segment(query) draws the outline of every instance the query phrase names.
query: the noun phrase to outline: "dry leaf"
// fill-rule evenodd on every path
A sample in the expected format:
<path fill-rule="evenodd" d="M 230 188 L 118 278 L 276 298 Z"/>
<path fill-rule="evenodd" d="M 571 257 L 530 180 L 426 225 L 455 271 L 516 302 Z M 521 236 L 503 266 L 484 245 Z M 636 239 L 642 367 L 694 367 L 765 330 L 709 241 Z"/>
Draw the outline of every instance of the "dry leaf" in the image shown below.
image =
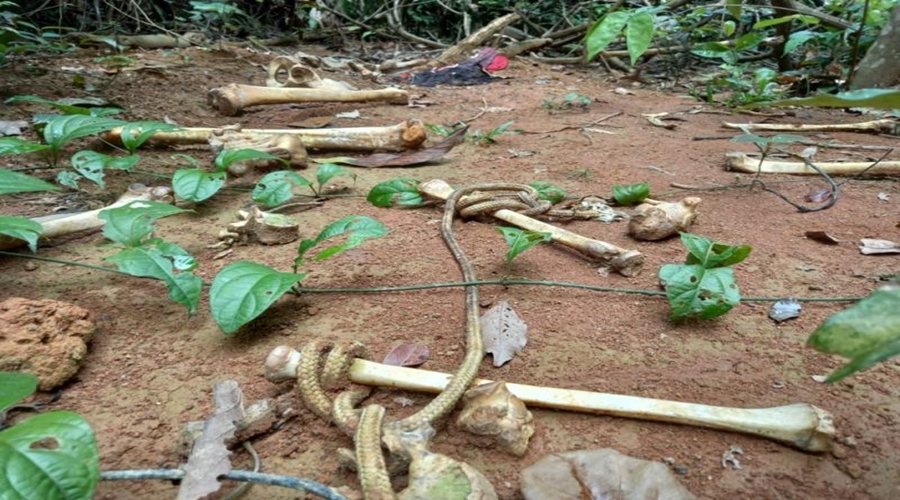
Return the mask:
<path fill-rule="evenodd" d="M 808 238 L 822 243 L 834 245 L 838 244 L 840 240 L 823 231 L 807 231 L 803 234 Z"/>
<path fill-rule="evenodd" d="M 431 354 L 427 346 L 415 344 L 404 344 L 394 348 L 383 360 L 384 364 L 399 366 L 418 366 L 426 362 Z"/>
<path fill-rule="evenodd" d="M 816 154 L 818 150 L 819 149 L 815 146 L 809 146 L 800 152 L 799 155 L 800 156 L 807 159 L 812 159 Z"/>
<path fill-rule="evenodd" d="M 317 117 L 311 117 L 298 121 L 289 123 L 288 126 L 294 128 L 314 129 L 327 127 L 332 122 L 332 117 L 328 116 L 319 116 Z"/>
<path fill-rule="evenodd" d="M 217 478 L 231 471 L 230 453 L 225 444 L 225 440 L 233 438 L 235 430 L 235 422 L 243 416 L 242 393 L 237 382 L 233 380 L 226 380 L 215 385 L 213 392 L 216 409 L 215 414 L 206 421 L 202 432 L 195 442 L 187 463 L 183 468 L 185 474 L 178 492 L 177 500 L 192 500 L 199 499 L 219 490 L 221 486 Z"/>
<path fill-rule="evenodd" d="M 527 324 L 514 312 L 506 300 L 500 302 L 485 313 L 480 320 L 485 352 L 493 355 L 493 365 L 498 368 L 513 358 L 515 354 L 522 350 L 527 342 Z"/>
<path fill-rule="evenodd" d="M 880 254 L 900 254 L 900 244 L 889 240 L 877 239 L 869 239 L 865 238 L 860 240 L 859 247 L 861 253 L 865 255 Z"/>
<path fill-rule="evenodd" d="M 29 127 L 29 122 L 22 120 L 13 121 L 5 120 L 0 120 L 0 136 L 16 136 L 21 135 L 23 130 Z"/>
<path fill-rule="evenodd" d="M 664 123 L 663 118 L 669 113 L 646 114 L 641 115 L 646 119 L 653 125 L 657 127 L 665 128 L 671 130 L 677 127 L 672 123 Z"/>

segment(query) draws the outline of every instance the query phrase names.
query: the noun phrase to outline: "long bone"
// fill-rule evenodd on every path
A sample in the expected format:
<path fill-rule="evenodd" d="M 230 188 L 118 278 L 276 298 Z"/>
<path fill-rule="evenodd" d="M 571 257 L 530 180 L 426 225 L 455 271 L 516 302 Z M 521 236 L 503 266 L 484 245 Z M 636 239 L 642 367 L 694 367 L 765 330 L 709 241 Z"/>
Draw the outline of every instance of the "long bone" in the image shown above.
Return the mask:
<path fill-rule="evenodd" d="M 502 209 L 492 213 L 493 217 L 527 230 L 550 233 L 554 241 L 573 249 L 587 256 L 609 264 L 611 268 L 625 276 L 631 276 L 639 272 L 643 264 L 644 255 L 635 250 L 624 249 L 609 243 L 584 237 L 578 234 L 507 209 Z M 452 194 L 453 188 L 443 180 L 437 179 L 420 183 L 419 191 L 434 198 L 445 200 Z"/>
<path fill-rule="evenodd" d="M 408 104 L 408 94 L 405 90 L 394 88 L 387 88 L 371 90 L 348 90 L 328 88 L 267 87 L 237 84 L 229 84 L 222 87 L 211 89 L 206 96 L 209 104 L 218 109 L 220 113 L 229 116 L 234 116 L 247 107 L 258 105 L 317 102 L 353 102 L 384 101 L 396 104 Z"/>
<path fill-rule="evenodd" d="M 286 135 L 298 137 L 307 149 L 362 151 L 382 150 L 399 151 L 418 148 L 423 144 L 427 137 L 423 124 L 418 120 L 412 119 L 395 125 L 387 126 L 355 127 L 324 129 L 237 129 L 246 140 L 262 141 L 280 135 Z M 165 145 L 194 145 L 207 144 L 209 136 L 222 133 L 223 128 L 201 127 L 186 127 L 168 132 L 155 132 L 149 139 L 150 144 Z M 100 135 L 104 140 L 117 144 L 121 143 L 121 127 Z"/>
<path fill-rule="evenodd" d="M 513 394 L 527 404 L 534 406 L 688 425 L 749 434 L 784 443 L 808 452 L 824 452 L 830 449 L 835 432 L 832 414 L 813 405 L 800 403 L 777 407 L 757 409 L 730 408 L 629 396 L 508 383 L 507 387 Z M 356 358 L 349 367 L 349 380 L 357 384 L 435 393 L 441 392 L 451 379 L 450 374 L 383 364 Z M 265 361 L 265 377 L 272 381 L 296 379 L 301 354 L 288 346 L 279 346 L 272 350 Z M 472 386 L 490 383 L 490 380 L 476 379 Z"/>
<path fill-rule="evenodd" d="M 42 228 L 41 239 L 45 239 L 102 227 L 106 223 L 97 216 L 103 210 L 120 207 L 137 200 L 149 200 L 167 203 L 172 203 L 171 189 L 164 187 L 148 187 L 138 184 L 131 186 L 118 200 L 111 204 L 99 209 L 83 212 L 68 214 L 56 214 L 33 218 L 32 220 L 41 224 Z M 26 245 L 24 240 L 12 238 L 4 235 L 0 235 L 0 250 L 7 250 Z"/>

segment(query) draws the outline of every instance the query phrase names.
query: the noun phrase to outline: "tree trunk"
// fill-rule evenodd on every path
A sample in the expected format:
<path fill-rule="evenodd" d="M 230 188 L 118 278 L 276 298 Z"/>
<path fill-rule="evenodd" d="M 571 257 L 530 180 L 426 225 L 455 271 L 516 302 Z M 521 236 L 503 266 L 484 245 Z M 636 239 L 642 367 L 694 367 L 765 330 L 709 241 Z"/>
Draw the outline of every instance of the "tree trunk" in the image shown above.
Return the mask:
<path fill-rule="evenodd" d="M 900 51 L 900 6 L 895 6 L 888 21 L 868 51 L 859 64 L 854 79 L 851 83 L 851 89 L 876 88 L 889 87 L 900 84 L 900 65 L 896 59 Z"/>

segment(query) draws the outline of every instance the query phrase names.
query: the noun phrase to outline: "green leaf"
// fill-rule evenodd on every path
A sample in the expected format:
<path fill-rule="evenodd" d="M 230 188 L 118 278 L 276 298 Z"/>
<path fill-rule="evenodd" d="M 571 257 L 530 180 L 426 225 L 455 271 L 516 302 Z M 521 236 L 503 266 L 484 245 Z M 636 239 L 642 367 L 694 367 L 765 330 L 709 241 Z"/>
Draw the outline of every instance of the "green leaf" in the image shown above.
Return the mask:
<path fill-rule="evenodd" d="M 23 240 L 27 242 L 29 248 L 33 253 L 37 251 L 37 242 L 43 230 L 42 224 L 26 218 L 0 215 L 0 234 L 6 235 L 13 238 Z"/>
<path fill-rule="evenodd" d="M 17 137 L 2 137 L 0 140 L 0 156 L 16 154 L 29 154 L 50 149 L 49 146 L 35 142 L 30 141 L 26 141 Z"/>
<path fill-rule="evenodd" d="M 851 359 L 850 363 L 830 375 L 827 381 L 834 382 L 900 353 L 900 285 L 892 284 L 878 289 L 864 299 L 825 320 L 809 338 L 807 344 L 820 352 L 839 355 Z"/>
<path fill-rule="evenodd" d="M 726 0 L 726 9 L 731 15 L 735 19 L 739 21 L 741 17 L 743 0 Z"/>
<path fill-rule="evenodd" d="M 738 38 L 735 42 L 735 50 L 738 52 L 754 48 L 760 44 L 765 38 L 765 33 L 757 32 L 750 32 Z"/>
<path fill-rule="evenodd" d="M 130 170 L 139 161 L 140 157 L 135 155 L 124 157 L 113 157 L 100 153 L 88 150 L 76 152 L 72 157 L 71 162 L 73 167 L 79 174 L 92 181 L 102 188 L 106 187 L 104 180 L 104 168 L 112 168 L 126 170 Z"/>
<path fill-rule="evenodd" d="M 58 150 L 68 142 L 74 139 L 96 134 L 122 125 L 126 122 L 114 119 L 82 115 L 63 115 L 50 120 L 44 127 L 43 134 L 45 142 L 54 150 Z"/>
<path fill-rule="evenodd" d="M 68 171 L 60 171 L 56 177 L 56 181 L 60 184 L 69 188 L 77 190 L 79 189 L 78 183 L 83 177 L 76 172 Z"/>
<path fill-rule="evenodd" d="M 566 193 L 563 189 L 548 182 L 536 182 L 528 184 L 537 190 L 540 199 L 549 201 L 553 204 L 559 203 L 565 199 Z"/>
<path fill-rule="evenodd" d="M 271 154 L 253 149 L 223 149 L 217 156 L 215 160 L 215 166 L 217 170 L 222 171 L 226 170 L 230 165 L 236 162 L 254 159 L 276 160 L 286 164 L 287 162 Z"/>
<path fill-rule="evenodd" d="M 368 217 L 356 215 L 350 215 L 328 225 L 314 239 L 301 241 L 298 250 L 298 255 L 295 261 L 295 268 L 303 264 L 305 255 L 309 250 L 326 240 L 348 233 L 348 237 L 344 243 L 326 248 L 313 257 L 313 260 L 323 260 L 343 251 L 357 247 L 365 241 L 369 239 L 385 236 L 389 231 L 382 223 Z"/>
<path fill-rule="evenodd" d="M 808 41 L 817 37 L 818 34 L 809 30 L 801 30 L 792 32 L 788 39 L 787 43 L 785 45 L 783 50 L 785 54 L 792 53 L 797 49 Z"/>
<path fill-rule="evenodd" d="M 723 59 L 725 55 L 731 53 L 731 48 L 721 42 L 708 42 L 699 44 L 692 49 L 691 53 L 698 56 L 708 58 L 714 58 Z"/>
<path fill-rule="evenodd" d="M 498 229 L 504 237 L 509 247 L 506 256 L 507 263 L 511 263 L 516 257 L 525 251 L 540 243 L 552 240 L 552 234 L 545 232 L 538 232 L 509 227 L 498 227 Z"/>
<path fill-rule="evenodd" d="M 180 255 L 173 258 L 158 248 L 136 247 L 138 248 L 128 248 L 107 258 L 111 262 L 115 263 L 121 271 L 136 277 L 154 278 L 163 281 L 169 290 L 169 298 L 187 308 L 190 316 L 196 312 L 199 302 L 203 283 L 201 278 L 190 273 L 175 274 L 173 261 L 179 263 L 179 267 L 189 269 L 196 267 L 196 260 L 189 256 Z M 185 251 L 175 244 L 170 244 L 182 252 Z"/>
<path fill-rule="evenodd" d="M 136 247 L 141 245 L 141 240 L 152 233 L 154 229 L 153 222 L 157 219 L 190 211 L 167 204 L 153 201 L 137 200 L 131 202 L 124 206 L 101 211 L 98 216 L 102 220 L 106 221 L 103 232 L 105 237 L 128 247 Z"/>
<path fill-rule="evenodd" d="M 239 261 L 229 265 L 216 275 L 210 291 L 210 306 L 213 318 L 226 334 L 230 335 L 236 332 L 239 328 L 257 317 L 265 311 L 296 283 L 303 279 L 305 274 L 282 273 L 258 263 L 246 261 Z"/>
<path fill-rule="evenodd" d="M 7 169 L 0 169 L 0 195 L 24 192 L 51 191 L 57 191 L 61 188 L 37 178 Z"/>
<path fill-rule="evenodd" d="M 34 393 L 36 391 L 38 380 L 33 374 L 21 372 L 0 372 L 0 413 L 9 407 Z"/>
<path fill-rule="evenodd" d="M 640 12 L 633 15 L 628 21 L 627 26 L 625 31 L 627 48 L 630 56 L 632 67 L 650 46 L 655 30 L 655 16 L 649 12 Z"/>
<path fill-rule="evenodd" d="M 132 154 L 156 132 L 165 132 L 175 130 L 179 127 L 177 127 L 166 123 L 153 121 L 141 121 L 126 124 L 122 129 L 120 133 L 120 138 L 124 147 Z"/>
<path fill-rule="evenodd" d="M 44 104 L 49 106 L 68 115 L 91 115 L 91 108 L 70 105 L 60 102 L 47 99 L 32 95 L 24 95 L 22 96 L 15 96 L 11 97 L 4 102 L 7 104 L 14 104 L 26 102 L 31 103 Z"/>
<path fill-rule="evenodd" d="M 631 13 L 623 11 L 616 11 L 606 15 L 593 24 L 588 30 L 585 36 L 586 53 L 585 57 L 586 61 L 591 61 L 613 41 L 617 38 L 631 17 Z"/>
<path fill-rule="evenodd" d="M 818 24 L 819 20 L 817 18 L 800 14 L 791 15 L 760 21 L 754 24 L 752 28 L 754 30 L 758 30 L 777 25 L 790 22 L 794 20 L 799 20 L 809 24 Z"/>
<path fill-rule="evenodd" d="M 650 192 L 650 188 L 647 182 L 627 185 L 616 185 L 612 187 L 612 193 L 618 204 L 623 205 L 631 205 L 641 201 L 648 197 Z"/>
<path fill-rule="evenodd" d="M 224 185 L 226 181 L 226 172 L 222 171 L 216 172 L 208 172 L 198 169 L 180 169 L 175 172 L 172 181 L 173 190 L 178 197 L 184 200 L 197 203 L 201 202 L 211 197 L 219 191 Z"/>
<path fill-rule="evenodd" d="M 397 178 L 377 184 L 370 191 L 367 196 L 367 200 L 373 205 L 377 207 L 389 207 L 394 205 L 407 206 L 417 206 L 424 203 L 424 198 L 418 189 L 419 181 L 415 179 L 405 178 Z"/>
<path fill-rule="evenodd" d="M 254 187 L 252 194 L 253 201 L 260 203 L 268 207 L 274 207 L 283 204 L 293 197 L 293 186 L 307 187 L 312 185 L 307 179 L 293 171 L 287 170 L 282 170 L 266 174 Z"/>
<path fill-rule="evenodd" d="M 894 89 L 861 89 L 832 95 L 828 94 L 822 94 L 810 97 L 778 100 L 764 103 L 767 106 L 805 106 L 828 107 L 868 107 L 880 109 L 900 109 L 900 90 Z M 751 107 L 763 105 L 762 103 L 747 106 Z"/>
<path fill-rule="evenodd" d="M 740 302 L 740 296 L 731 267 L 721 267 L 707 270 L 702 265 L 674 264 L 666 264 L 660 268 L 659 277 L 664 284 L 666 293 L 671 309 L 671 319 L 676 320 L 698 317 L 709 319 L 723 315 Z"/>
<path fill-rule="evenodd" d="M 0 432 L 0 487 L 4 500 L 57 499 L 92 499 L 99 476 L 99 456 L 94 435 L 88 423 L 77 414 L 66 411 L 55 411 L 34 416 Z"/>
<path fill-rule="evenodd" d="M 753 248 L 748 245 L 732 246 L 715 242 L 707 238 L 689 233 L 681 233 L 681 239 L 683 243 L 688 250 L 689 254 L 686 260 L 687 265 L 697 264 L 707 269 L 730 266 L 734 265 L 746 259 L 750 254 Z"/>
<path fill-rule="evenodd" d="M 316 173 L 316 177 L 319 189 L 320 192 L 325 184 L 334 177 L 340 176 L 349 177 L 356 181 L 356 175 L 337 165 L 332 163 L 323 163 L 318 166 Z"/>

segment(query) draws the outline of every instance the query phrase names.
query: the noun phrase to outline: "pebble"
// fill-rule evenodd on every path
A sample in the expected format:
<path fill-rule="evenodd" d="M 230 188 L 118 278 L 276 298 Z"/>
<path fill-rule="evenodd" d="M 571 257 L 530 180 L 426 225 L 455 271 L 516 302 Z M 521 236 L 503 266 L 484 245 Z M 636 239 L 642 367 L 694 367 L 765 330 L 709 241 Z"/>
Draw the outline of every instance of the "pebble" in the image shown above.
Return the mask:
<path fill-rule="evenodd" d="M 26 261 L 24 265 L 24 269 L 29 272 L 38 269 L 38 265 L 36 262 L 32 261 Z"/>
<path fill-rule="evenodd" d="M 857 441 L 855 437 L 851 436 L 847 436 L 844 440 L 844 444 L 849 447 L 853 448 L 857 446 Z"/>
<path fill-rule="evenodd" d="M 838 445 L 834 445 L 833 449 L 832 449 L 831 453 L 834 458 L 841 459 L 845 458 L 847 455 L 847 450 L 845 447 Z"/>
<path fill-rule="evenodd" d="M 672 457 L 665 457 L 664 459 L 663 457 L 663 462 L 670 466 L 671 466 L 675 463 L 675 459 Z"/>
<path fill-rule="evenodd" d="M 846 466 L 846 471 L 849 476 L 854 479 L 858 479 L 863 475 L 863 471 L 859 465 L 854 464 L 850 464 Z"/>
<path fill-rule="evenodd" d="M 687 475 L 688 471 L 687 467 L 682 465 L 678 465 L 673 468 L 673 469 L 675 473 L 682 476 Z"/>

